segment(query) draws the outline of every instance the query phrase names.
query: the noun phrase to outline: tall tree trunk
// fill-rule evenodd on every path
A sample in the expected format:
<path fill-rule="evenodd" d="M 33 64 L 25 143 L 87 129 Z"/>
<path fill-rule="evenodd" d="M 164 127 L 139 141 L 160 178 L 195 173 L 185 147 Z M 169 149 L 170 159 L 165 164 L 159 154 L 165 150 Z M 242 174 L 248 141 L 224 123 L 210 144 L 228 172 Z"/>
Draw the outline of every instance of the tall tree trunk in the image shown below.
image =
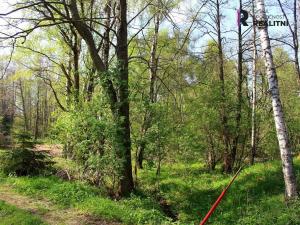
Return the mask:
<path fill-rule="evenodd" d="M 299 87 L 300 89 L 300 70 L 298 54 L 299 52 L 299 48 L 298 31 L 298 25 L 297 8 L 297 4 L 298 0 L 294 0 L 293 16 L 294 22 L 294 31 L 292 32 L 294 47 L 294 52 L 295 68 L 298 80 Z M 300 93 L 299 94 L 300 96 Z"/>
<path fill-rule="evenodd" d="M 257 139 L 256 141 L 257 136 L 256 129 L 256 95 L 257 97 L 256 90 L 256 80 L 257 72 L 256 65 L 257 57 L 256 38 L 256 28 L 257 27 L 253 26 L 253 50 L 252 69 L 252 100 L 251 104 L 252 108 L 251 119 L 251 153 L 250 164 L 253 165 L 255 160 L 256 152 L 256 145 Z M 254 0 L 252 0 L 252 14 L 254 15 L 255 12 L 254 7 Z M 253 23 L 255 19 L 253 16 Z"/>
<path fill-rule="evenodd" d="M 118 79 L 116 90 L 111 79 L 104 74 L 106 66 L 100 56 L 91 31 L 80 17 L 77 6 L 76 0 L 70 0 L 70 5 L 69 5 L 73 20 L 72 23 L 86 43 L 94 65 L 100 76 L 102 86 L 107 95 L 111 110 L 118 125 L 118 132 L 119 148 L 117 149 L 118 157 L 122 163 L 121 172 L 120 187 L 119 194 L 124 197 L 134 190 L 134 186 L 132 173 L 131 150 L 130 128 L 129 111 L 128 75 L 128 67 L 127 22 L 127 4 L 126 0 L 118 0 L 117 31 L 117 40 L 116 55 L 120 66 Z"/>
<path fill-rule="evenodd" d="M 229 146 L 230 144 L 228 126 L 228 119 L 226 113 L 226 97 L 225 88 L 224 67 L 224 60 L 222 43 L 221 28 L 221 22 L 220 5 L 219 0 L 216 1 L 217 19 L 217 25 L 218 47 L 218 56 L 219 70 L 219 74 L 221 93 L 221 107 L 220 111 L 221 117 L 222 131 L 222 135 L 224 146 L 224 151 L 223 166 L 224 172 L 229 173 L 232 171 L 232 159 Z"/>
<path fill-rule="evenodd" d="M 242 114 L 241 109 L 242 111 L 242 90 L 243 74 L 243 70 L 242 65 L 243 61 L 242 59 L 243 55 L 242 42 L 242 36 L 241 23 L 238 28 L 238 76 L 237 95 L 237 99 L 236 118 L 235 137 L 233 141 L 233 144 L 231 152 L 231 164 L 232 162 L 231 168 L 233 168 L 235 162 L 240 135 L 240 126 Z M 240 11 L 242 8 L 242 1 L 240 0 L 239 3 Z"/>
<path fill-rule="evenodd" d="M 134 189 L 134 185 L 132 173 L 131 148 L 130 128 L 129 107 L 129 101 L 128 78 L 128 46 L 127 15 L 127 0 L 118 0 L 118 10 L 117 37 L 117 42 L 116 55 L 120 65 L 120 81 L 118 93 L 119 102 L 117 119 L 120 125 L 121 130 L 119 133 L 120 140 L 123 147 L 122 152 L 119 153 L 121 158 L 124 158 L 122 170 L 121 174 L 122 176 L 120 182 L 120 193 L 122 196 L 127 195 Z"/>
<path fill-rule="evenodd" d="M 74 44 L 72 49 L 73 53 L 74 73 L 74 93 L 75 103 L 77 103 L 79 102 L 80 84 L 80 83 L 79 64 L 81 48 L 81 39 L 78 34 L 77 32 L 73 32 L 74 38 Z"/>
<path fill-rule="evenodd" d="M 43 120 L 43 135 L 46 136 L 44 135 L 48 133 L 48 126 L 49 116 L 48 107 L 49 109 L 48 104 L 48 90 L 46 87 L 45 90 L 44 101 L 43 108 L 43 115 L 44 113 Z"/>
<path fill-rule="evenodd" d="M 29 124 L 29 128 L 32 133 L 33 122 L 32 117 L 33 119 L 33 114 L 32 110 L 33 112 L 32 105 L 32 100 L 31 89 L 26 90 L 25 88 L 25 97 L 26 95 L 28 96 L 27 103 L 28 108 L 27 113 L 28 111 L 27 118 Z M 26 98 L 24 99 L 26 100 Z M 25 102 L 26 105 L 26 101 Z"/>
<path fill-rule="evenodd" d="M 104 9 L 104 11 L 106 15 L 105 24 L 105 31 L 103 37 L 103 47 L 102 52 L 104 65 L 106 70 L 107 70 L 109 66 L 109 62 L 110 40 L 110 34 L 111 28 L 110 30 L 111 22 L 111 9 L 112 5 L 110 0 L 108 0 Z"/>
<path fill-rule="evenodd" d="M 266 26 L 259 26 L 258 28 L 259 30 L 261 43 L 265 61 L 266 70 L 268 78 L 269 86 L 269 92 L 271 96 L 273 112 L 280 152 L 283 172 L 285 184 L 286 196 L 287 200 L 288 199 L 298 198 L 296 179 L 293 166 L 292 152 L 288 135 L 288 131 L 286 125 L 283 112 L 282 104 L 280 98 L 277 76 L 272 54 L 268 30 Z M 256 0 L 256 5 L 258 12 L 258 19 L 263 21 L 267 20 L 265 9 L 264 0 Z"/>
<path fill-rule="evenodd" d="M 87 93 L 86 99 L 88 102 L 92 100 L 93 93 L 95 88 L 95 84 L 94 79 L 95 81 L 95 76 L 96 72 L 94 68 L 92 68 L 89 72 L 88 77 L 89 75 L 89 78 L 86 91 Z"/>
<path fill-rule="evenodd" d="M 73 83 L 71 77 L 72 65 L 72 61 L 71 50 L 68 55 L 68 59 L 67 68 L 62 63 L 60 66 L 63 73 L 66 79 L 66 100 L 68 110 L 70 108 L 71 100 L 72 89 Z M 60 107 L 61 109 L 61 106 Z"/>
<path fill-rule="evenodd" d="M 207 142 L 209 147 L 208 148 L 207 157 L 207 161 L 208 169 L 211 171 L 215 170 L 215 167 L 217 163 L 216 156 L 214 140 L 213 136 L 208 129 L 207 127 Z"/>
<path fill-rule="evenodd" d="M 108 70 L 109 68 L 109 59 L 110 45 L 111 17 L 111 9 L 112 5 L 110 0 L 108 0 L 104 8 L 104 12 L 106 16 L 105 15 L 106 18 L 104 23 L 105 25 L 104 29 L 105 29 L 103 37 L 102 57 L 103 58 L 104 70 Z M 90 70 L 88 83 L 87 88 L 87 101 L 91 101 L 95 87 L 95 76 L 96 72 L 95 68 L 93 68 Z"/>
<path fill-rule="evenodd" d="M 155 24 L 154 28 L 154 32 L 151 49 L 150 52 L 149 73 L 150 74 L 149 78 L 150 82 L 149 91 L 149 97 L 148 101 L 146 105 L 146 111 L 143 119 L 143 123 L 141 127 L 141 139 L 143 139 L 145 136 L 148 130 L 151 126 L 151 122 L 153 115 L 152 111 L 151 106 L 155 101 L 155 85 L 157 77 L 157 72 L 158 60 L 156 54 L 157 50 L 158 38 L 160 22 L 160 15 L 158 14 L 154 16 L 154 22 Z M 138 153 L 137 158 L 137 165 L 139 168 L 143 168 L 144 151 L 146 146 L 146 141 L 142 140 L 137 149 Z"/>
<path fill-rule="evenodd" d="M 22 109 L 24 120 L 24 125 L 25 131 L 29 131 L 29 123 L 28 119 L 27 110 L 25 98 L 25 92 L 23 88 L 23 85 L 21 80 L 19 80 L 19 85 L 21 98 L 22 104 Z"/>
<path fill-rule="evenodd" d="M 41 85 L 37 84 L 37 93 L 36 108 L 36 117 L 35 126 L 34 135 L 34 139 L 37 140 L 39 132 L 39 117 L 40 117 L 39 113 L 40 109 L 39 111 L 40 101 L 40 86 Z"/>

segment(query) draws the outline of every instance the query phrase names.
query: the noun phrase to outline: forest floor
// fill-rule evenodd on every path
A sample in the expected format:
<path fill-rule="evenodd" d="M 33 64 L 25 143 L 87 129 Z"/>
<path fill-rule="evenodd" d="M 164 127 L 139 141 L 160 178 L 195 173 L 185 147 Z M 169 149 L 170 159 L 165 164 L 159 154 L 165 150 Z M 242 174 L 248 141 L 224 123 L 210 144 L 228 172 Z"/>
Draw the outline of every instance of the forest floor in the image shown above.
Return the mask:
<path fill-rule="evenodd" d="M 84 224 L 95 225 L 116 225 L 120 223 L 114 222 L 109 222 L 102 219 L 92 217 L 77 210 L 73 208 L 66 209 L 62 209 L 53 204 L 46 199 L 36 198 L 32 198 L 16 193 L 13 188 L 7 185 L 2 185 L 0 188 L 0 201 L 3 201 L 7 204 L 11 205 L 28 213 L 38 218 L 42 221 L 49 225 L 80 225 Z M 0 221 L 0 224 L 9 225 L 7 224 Z M 14 224 L 11 220 L 9 224 Z M 20 225 L 21 221 L 16 225 Z"/>
<path fill-rule="evenodd" d="M 169 224 L 192 225 L 199 223 L 233 175 L 221 174 L 220 168 L 213 172 L 207 171 L 202 163 L 178 163 L 163 164 L 160 177 L 156 177 L 156 168 L 152 168 L 146 165 L 144 170 L 140 170 L 138 174 L 138 190 L 129 198 L 117 201 L 108 197 L 103 190 L 79 181 L 63 179 L 56 176 L 20 177 L 6 177 L 0 174 L 0 225 L 30 225 L 53 224 L 57 225 L 114 224 L 135 224 L 164 225 Z M 280 161 L 270 161 L 245 168 L 241 173 L 215 212 L 210 219 L 208 224 L 219 225 L 267 225 L 271 224 L 282 225 L 300 225 L 300 201 L 286 204 L 284 200 L 284 186 Z M 58 167 L 62 169 L 72 171 L 73 166 L 72 162 L 61 158 L 59 146 L 49 148 L 55 150 L 53 155 Z M 176 216 L 177 220 L 173 222 L 162 206 L 161 200 L 165 202 Z M 300 178 L 300 159 L 295 159 L 296 176 Z M 19 222 L 9 223 L 1 223 L 1 221 L 15 221 Z M 47 146 L 40 146 L 41 151 Z M 20 223 L 19 218 L 23 218 Z"/>

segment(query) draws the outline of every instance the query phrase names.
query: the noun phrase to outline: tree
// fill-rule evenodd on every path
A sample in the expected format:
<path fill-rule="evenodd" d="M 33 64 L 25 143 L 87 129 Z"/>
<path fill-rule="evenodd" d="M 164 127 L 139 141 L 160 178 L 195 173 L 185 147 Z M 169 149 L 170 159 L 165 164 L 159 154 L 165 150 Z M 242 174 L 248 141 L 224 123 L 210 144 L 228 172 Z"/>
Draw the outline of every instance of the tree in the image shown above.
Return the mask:
<path fill-rule="evenodd" d="M 161 16 L 159 12 L 155 12 L 157 13 L 154 16 L 154 33 L 152 39 L 150 54 L 149 65 L 149 81 L 150 81 L 148 98 L 147 103 L 147 108 L 144 116 L 142 125 L 141 126 L 141 140 L 137 150 L 137 165 L 139 168 L 143 168 L 144 153 L 146 145 L 146 143 L 144 139 L 146 134 L 148 130 L 151 126 L 151 121 L 153 116 L 153 112 L 151 112 L 151 105 L 156 102 L 156 97 L 157 93 L 155 91 L 157 77 L 157 73 L 159 61 L 159 59 L 157 56 L 157 49 L 158 41 L 159 29 L 161 21 Z"/>
<path fill-rule="evenodd" d="M 120 143 L 118 156 L 119 156 L 123 163 L 121 170 L 120 191 L 120 196 L 128 195 L 134 188 L 132 173 L 131 154 L 130 126 L 129 117 L 128 79 L 128 65 L 127 24 L 127 0 L 121 0 L 117 2 L 117 7 L 118 11 L 116 16 L 117 24 L 116 37 L 117 35 L 116 53 L 119 69 L 119 73 L 117 76 L 117 88 L 114 87 L 112 80 L 105 76 L 106 69 L 103 61 L 99 55 L 96 44 L 94 40 L 93 35 L 89 27 L 81 18 L 79 13 L 77 4 L 75 0 L 71 0 L 70 5 L 70 9 L 72 16 L 72 23 L 86 43 L 88 47 L 91 58 L 96 69 L 101 78 L 103 87 L 108 97 L 112 113 L 113 113 L 115 121 L 119 126 L 120 129 L 118 134 Z"/>
<path fill-rule="evenodd" d="M 257 27 L 253 26 L 253 50 L 252 69 L 252 99 L 251 97 L 252 102 L 252 106 L 251 125 L 252 125 L 251 130 L 251 151 L 250 164 L 253 165 L 255 160 L 257 144 L 257 135 L 256 116 L 256 105 L 257 99 L 256 86 L 257 80 L 256 82 L 257 72 L 257 52 L 256 39 L 257 37 L 256 32 L 256 28 Z M 255 10 L 254 0 L 252 0 L 252 13 L 254 16 L 254 8 Z M 255 20 L 253 15 L 253 17 L 253 23 Z"/>
<path fill-rule="evenodd" d="M 233 169 L 237 153 L 237 150 L 239 142 L 240 136 L 240 128 L 242 116 L 242 112 L 243 94 L 242 90 L 243 80 L 243 53 L 242 42 L 243 36 L 242 31 L 241 24 L 239 24 L 238 31 L 238 69 L 237 74 L 238 72 L 237 92 L 237 100 L 236 113 L 235 124 L 236 122 L 235 131 L 235 136 L 233 141 L 233 145 L 231 149 L 231 159 L 230 161 L 231 165 L 225 166 L 225 171 L 229 172 Z M 240 0 L 239 5 L 240 9 L 242 9 L 242 1 Z"/>
<path fill-rule="evenodd" d="M 216 0 L 215 4 L 216 10 L 216 18 L 217 32 L 218 54 L 219 74 L 222 102 L 220 110 L 221 119 L 222 123 L 222 130 L 224 146 L 225 147 L 224 152 L 224 156 L 223 160 L 224 166 L 224 171 L 227 172 L 231 172 L 232 170 L 232 165 L 233 161 L 231 152 L 230 151 L 230 141 L 228 124 L 228 120 L 227 116 L 225 99 L 226 99 L 225 87 L 224 70 L 224 59 L 222 42 L 221 27 L 221 21 L 220 4 L 219 0 Z"/>
<path fill-rule="evenodd" d="M 289 30 L 292 36 L 292 44 L 289 44 L 287 41 L 283 40 L 277 40 L 279 41 L 285 44 L 286 44 L 292 48 L 294 52 L 294 60 L 295 70 L 298 82 L 299 87 L 300 85 L 300 74 L 299 55 L 299 47 L 298 28 L 298 24 L 297 3 L 298 1 L 297 0 L 293 0 L 292 3 L 292 22 L 294 23 L 291 23 L 291 21 L 288 17 L 286 12 L 284 8 L 281 0 L 277 0 L 281 10 L 284 16 L 288 23 Z"/>
<path fill-rule="evenodd" d="M 286 195 L 287 199 L 293 199 L 298 197 L 296 179 L 293 166 L 292 153 L 290 142 L 286 125 L 284 117 L 282 104 L 281 102 L 275 65 L 274 66 L 273 58 L 268 30 L 267 26 L 259 26 L 258 28 L 260 35 L 260 39 L 264 57 L 267 75 L 268 76 L 269 88 L 268 92 L 270 93 L 272 104 L 274 119 L 280 152 L 283 172 L 285 184 Z M 267 21 L 265 10 L 264 0 L 256 0 L 256 5 L 258 12 L 258 21 Z"/>

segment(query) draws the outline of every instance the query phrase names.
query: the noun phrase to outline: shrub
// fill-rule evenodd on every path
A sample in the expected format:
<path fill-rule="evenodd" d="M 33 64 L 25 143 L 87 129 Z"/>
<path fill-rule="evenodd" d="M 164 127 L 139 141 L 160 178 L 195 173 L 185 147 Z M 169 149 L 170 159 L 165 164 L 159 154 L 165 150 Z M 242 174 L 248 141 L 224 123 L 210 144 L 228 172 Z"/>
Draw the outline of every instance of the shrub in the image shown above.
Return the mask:
<path fill-rule="evenodd" d="M 35 175 L 44 174 L 53 170 L 52 164 L 54 164 L 47 153 L 41 151 L 37 152 L 33 150 L 24 148 L 17 148 L 19 149 L 14 149 L 3 153 L 0 158 L 0 168 L 5 175 L 9 175 L 14 174 L 12 175 L 20 176 Z"/>
<path fill-rule="evenodd" d="M 96 94 L 90 102 L 82 102 L 77 108 L 66 113 L 62 113 L 57 120 L 55 125 L 52 129 L 53 139 L 59 140 L 64 146 L 64 155 L 76 162 L 77 168 L 81 178 L 97 186 L 105 186 L 109 191 L 116 192 L 120 178 L 120 173 L 119 175 L 121 161 L 117 156 L 116 152 L 121 148 L 117 135 L 118 130 L 118 126 L 114 120 L 109 109 L 106 104 L 105 100 L 101 99 L 101 95 L 96 97 Z"/>
<path fill-rule="evenodd" d="M 51 160 L 50 155 L 43 151 L 36 151 L 32 148 L 34 148 L 34 142 L 32 142 L 28 134 L 17 134 L 18 142 L 18 147 L 14 149 L 6 151 L 0 155 L 0 170 L 6 175 L 26 176 L 29 175 L 38 175 L 48 173 L 53 171 L 53 167 L 54 162 Z"/>

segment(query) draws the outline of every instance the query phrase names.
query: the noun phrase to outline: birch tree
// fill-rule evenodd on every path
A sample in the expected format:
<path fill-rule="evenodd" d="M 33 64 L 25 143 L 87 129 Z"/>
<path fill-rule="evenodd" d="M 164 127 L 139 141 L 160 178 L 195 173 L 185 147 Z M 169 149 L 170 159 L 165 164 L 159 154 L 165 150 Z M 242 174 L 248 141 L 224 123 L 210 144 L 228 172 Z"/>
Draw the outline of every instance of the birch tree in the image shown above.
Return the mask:
<path fill-rule="evenodd" d="M 290 144 L 287 127 L 285 122 L 278 84 L 276 69 L 274 64 L 269 35 L 267 26 L 259 26 L 258 28 L 260 35 L 260 39 L 264 58 L 266 70 L 267 78 L 268 76 L 269 89 L 268 91 L 271 97 L 273 113 L 276 130 L 279 146 L 282 164 L 285 185 L 286 197 L 288 199 L 294 199 L 298 197 L 296 179 L 293 166 L 292 151 Z M 264 0 L 256 0 L 256 4 L 258 16 L 258 21 L 266 21 L 267 19 L 266 15 L 265 8 Z"/>

